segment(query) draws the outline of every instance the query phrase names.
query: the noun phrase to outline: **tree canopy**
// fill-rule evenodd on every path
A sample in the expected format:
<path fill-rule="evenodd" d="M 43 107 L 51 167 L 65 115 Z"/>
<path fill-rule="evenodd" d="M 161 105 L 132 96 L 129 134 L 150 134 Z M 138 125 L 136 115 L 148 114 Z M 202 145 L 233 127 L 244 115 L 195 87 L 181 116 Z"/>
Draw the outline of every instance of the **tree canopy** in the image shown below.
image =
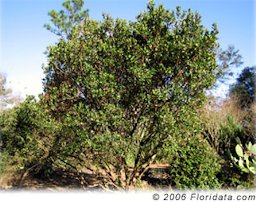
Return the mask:
<path fill-rule="evenodd" d="M 256 71 L 256 67 L 254 66 L 252 67 L 248 67 L 244 68 L 234 84 L 230 86 L 230 95 L 236 97 L 237 100 L 240 107 L 243 108 L 250 108 L 250 106 L 254 103 L 255 99 L 255 91 Z"/>
<path fill-rule="evenodd" d="M 66 160 L 77 159 L 86 159 L 88 166 L 97 164 L 99 171 L 104 173 L 115 186 L 127 187 L 135 183 L 147 169 L 149 164 L 158 157 L 162 147 L 171 143 L 171 139 L 176 136 L 190 137 L 198 132 L 199 128 L 196 117 L 196 111 L 206 98 L 205 91 L 214 85 L 216 77 L 216 51 L 218 30 L 214 23 L 211 31 L 207 30 L 201 23 L 201 16 L 189 10 L 183 12 L 179 6 L 175 11 L 166 10 L 162 5 L 157 7 L 151 0 L 147 6 L 147 10 L 138 15 L 136 21 L 130 22 L 120 19 L 114 20 L 110 15 L 103 15 L 103 20 L 99 22 L 88 18 L 82 24 L 69 26 L 68 40 L 61 38 L 57 44 L 48 48 L 48 65 L 45 69 L 44 92 L 43 102 L 53 116 L 64 124 L 65 131 L 57 139 L 58 151 L 54 152 Z M 56 17 L 52 15 L 52 21 L 60 25 L 57 33 L 64 31 L 62 25 L 68 17 L 62 17 L 60 22 L 54 21 Z M 65 6 L 69 10 L 75 10 L 75 8 Z"/>
<path fill-rule="evenodd" d="M 84 21 L 88 15 L 88 10 L 82 10 L 84 4 L 84 0 L 67 0 L 62 4 L 65 9 L 58 12 L 57 13 L 54 9 L 48 13 L 51 18 L 51 21 L 53 25 L 47 24 L 44 25 L 46 29 L 63 38 L 67 39 L 71 37 L 72 31 L 72 30 L 75 26 L 82 25 Z"/>

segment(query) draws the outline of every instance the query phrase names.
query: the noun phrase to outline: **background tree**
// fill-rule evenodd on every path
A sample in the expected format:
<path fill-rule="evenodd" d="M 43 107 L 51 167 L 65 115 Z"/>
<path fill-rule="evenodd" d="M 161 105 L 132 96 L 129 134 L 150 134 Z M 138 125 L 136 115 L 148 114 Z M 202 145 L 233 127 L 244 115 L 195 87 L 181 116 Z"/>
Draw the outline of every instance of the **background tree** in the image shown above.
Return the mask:
<path fill-rule="evenodd" d="M 220 82 L 225 82 L 226 79 L 227 81 L 230 77 L 234 76 L 234 68 L 238 68 L 239 67 L 243 64 L 242 57 L 239 53 L 239 50 L 236 50 L 234 46 L 229 46 L 226 51 L 221 49 L 217 50 L 218 55 L 217 60 L 218 58 L 219 67 L 219 71 L 217 75 L 217 79 L 218 78 Z"/>
<path fill-rule="evenodd" d="M 65 39 L 69 39 L 71 37 L 72 31 L 75 26 L 81 25 L 85 22 L 84 21 L 88 15 L 88 10 L 82 10 L 84 4 L 84 0 L 67 0 L 62 4 L 65 9 L 58 12 L 57 12 L 53 10 L 48 13 L 51 18 L 51 23 L 52 21 L 53 25 L 45 24 L 45 28 L 50 31 L 59 36 L 60 36 Z"/>
<path fill-rule="evenodd" d="M 217 28 L 214 24 L 211 33 L 201 25 L 201 18 L 198 13 L 194 13 L 190 10 L 182 12 L 180 6 L 174 11 L 165 10 L 162 5 L 156 7 L 153 1 L 149 1 L 146 12 L 141 13 L 135 22 L 129 22 L 119 19 L 114 20 L 109 16 L 105 15 L 103 20 L 99 22 L 88 18 L 79 29 L 71 25 L 69 33 L 69 40 L 60 39 L 56 45 L 49 47 L 48 61 L 44 86 L 45 95 L 42 101 L 49 110 L 52 115 L 63 123 L 62 131 L 56 140 L 51 152 L 60 159 L 78 168 L 79 164 L 101 175 L 108 185 L 125 188 L 135 185 L 149 167 L 149 165 L 157 159 L 161 159 L 162 149 L 171 145 L 174 138 L 182 136 L 184 141 L 189 141 L 190 137 L 197 134 L 200 130 L 197 115 L 197 110 L 206 99 L 205 90 L 210 88 L 215 82 L 216 62 Z M 60 26 L 59 33 L 64 29 Z M 52 155 L 52 164 L 54 161 L 54 155 Z M 67 16 L 61 19 L 68 19 Z"/>
<path fill-rule="evenodd" d="M 256 71 L 256 67 L 254 66 L 252 67 L 248 67 L 244 68 L 234 84 L 230 86 L 230 97 L 234 100 L 235 100 L 237 107 L 246 113 L 246 115 L 243 120 L 243 127 L 244 127 L 246 131 L 250 141 L 256 141 L 255 130 L 255 120 L 256 114 L 255 93 Z M 245 142 L 246 143 L 249 141 Z"/>
<path fill-rule="evenodd" d="M 234 84 L 230 86 L 230 96 L 236 98 L 240 107 L 243 108 L 250 108 L 250 106 L 254 103 L 255 99 L 255 92 L 256 72 L 256 66 L 252 66 L 254 67 L 248 67 L 244 68 Z"/>
<path fill-rule="evenodd" d="M 0 112 L 4 109 L 10 104 L 14 104 L 19 102 L 20 100 L 20 98 L 16 96 L 15 97 L 12 93 L 12 90 L 10 88 L 6 87 L 6 76 L 2 73 L 0 73 Z"/>
<path fill-rule="evenodd" d="M 237 76 L 235 72 L 236 72 L 237 67 L 238 68 L 243 64 L 242 57 L 239 53 L 239 50 L 236 50 L 234 46 L 230 46 L 225 50 L 221 49 L 223 48 L 217 47 L 215 51 L 217 56 L 216 59 L 218 66 L 215 73 L 216 75 L 216 81 L 212 88 L 207 92 L 210 98 L 214 100 L 216 98 L 215 97 L 211 95 L 216 91 L 217 91 L 220 86 L 229 86 L 231 83 L 231 79 Z"/>

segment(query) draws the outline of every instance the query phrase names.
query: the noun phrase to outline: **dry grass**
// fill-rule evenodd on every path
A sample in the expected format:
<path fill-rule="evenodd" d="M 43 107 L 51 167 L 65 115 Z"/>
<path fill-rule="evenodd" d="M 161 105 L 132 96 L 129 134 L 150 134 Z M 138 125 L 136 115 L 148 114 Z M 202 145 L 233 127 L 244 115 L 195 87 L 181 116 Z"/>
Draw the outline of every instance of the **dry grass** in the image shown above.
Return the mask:
<path fill-rule="evenodd" d="M 5 169 L 4 174 L 3 172 L 0 176 L 0 189 L 9 189 L 13 187 L 14 185 L 13 183 L 18 181 L 18 180 L 20 176 L 17 172 L 15 168 L 12 166 L 7 166 Z"/>
<path fill-rule="evenodd" d="M 227 99 L 220 103 L 219 103 L 215 100 L 212 99 L 202 110 L 201 108 L 201 118 L 204 128 L 204 135 L 207 140 L 211 145 L 218 152 L 220 140 L 220 131 L 222 127 L 222 126 L 227 125 L 228 121 L 228 117 L 230 117 L 231 116 L 234 122 L 242 126 L 244 121 L 247 116 L 248 118 L 248 111 L 242 110 L 239 106 L 238 108 L 237 103 L 235 99 Z"/>
<path fill-rule="evenodd" d="M 241 123 L 248 114 L 247 112 L 241 109 L 237 106 L 237 104 L 236 100 L 232 99 L 227 99 L 222 102 L 217 104 L 217 102 L 216 100 L 212 100 L 205 106 L 201 112 L 204 119 L 202 120 L 206 120 L 208 121 L 216 126 L 223 124 L 226 122 L 228 116 L 231 114 L 235 122 L 240 123 Z"/>

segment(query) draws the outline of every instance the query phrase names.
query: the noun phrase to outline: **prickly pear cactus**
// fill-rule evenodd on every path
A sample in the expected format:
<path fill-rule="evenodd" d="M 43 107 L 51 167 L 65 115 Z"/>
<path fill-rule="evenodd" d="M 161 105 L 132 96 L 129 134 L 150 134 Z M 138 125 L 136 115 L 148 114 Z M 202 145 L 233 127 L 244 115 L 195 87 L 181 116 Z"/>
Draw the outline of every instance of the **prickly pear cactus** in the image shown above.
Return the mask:
<path fill-rule="evenodd" d="M 237 144 L 235 148 L 236 154 L 238 155 L 239 159 L 236 158 L 232 156 L 231 157 L 233 161 L 243 172 L 256 174 L 256 144 L 252 144 L 253 143 L 249 142 L 244 149 L 241 144 Z"/>

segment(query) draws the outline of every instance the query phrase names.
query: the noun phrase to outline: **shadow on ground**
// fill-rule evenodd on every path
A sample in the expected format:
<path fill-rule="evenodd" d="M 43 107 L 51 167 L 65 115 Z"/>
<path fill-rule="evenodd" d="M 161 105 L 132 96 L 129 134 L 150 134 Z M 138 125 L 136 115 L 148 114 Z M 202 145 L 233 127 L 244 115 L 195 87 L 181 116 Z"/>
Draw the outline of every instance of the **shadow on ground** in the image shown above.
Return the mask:
<path fill-rule="evenodd" d="M 8 186 L 2 187 L 0 185 L 0 189 L 7 189 L 18 190 L 22 189 L 29 190 L 51 190 L 62 191 L 76 189 L 80 190 L 95 191 L 93 190 L 99 191 L 104 190 L 103 179 L 100 177 L 90 173 L 80 172 L 74 171 L 58 170 L 54 170 L 51 174 L 47 176 L 40 174 L 33 175 L 29 175 L 20 181 L 21 178 L 14 179 L 10 182 Z M 147 172 L 146 172 L 142 179 L 147 186 L 145 187 L 166 188 L 170 186 L 170 180 L 166 174 L 165 168 L 152 168 Z"/>

